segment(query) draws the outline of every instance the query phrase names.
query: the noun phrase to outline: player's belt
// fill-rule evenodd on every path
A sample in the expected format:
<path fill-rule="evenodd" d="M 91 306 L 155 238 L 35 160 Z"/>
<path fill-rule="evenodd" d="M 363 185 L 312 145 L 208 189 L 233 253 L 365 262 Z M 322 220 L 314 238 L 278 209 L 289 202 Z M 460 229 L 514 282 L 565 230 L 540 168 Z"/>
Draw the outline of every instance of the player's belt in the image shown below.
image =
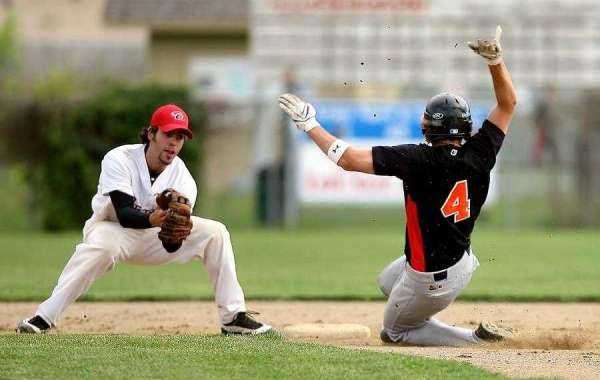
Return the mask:
<path fill-rule="evenodd" d="M 433 274 L 434 281 L 441 281 L 447 279 L 448 275 L 447 269 L 443 271 L 439 272 Z"/>
<path fill-rule="evenodd" d="M 442 270 L 444 271 L 440 271 L 433 274 L 433 277 L 434 281 L 441 281 L 447 279 L 448 275 L 447 270 Z M 470 255 L 471 251 L 470 249 L 468 250 L 467 250 L 464 252 L 468 255 Z M 460 259 L 454 264 L 452 265 L 454 265 L 460 261 Z"/>
<path fill-rule="evenodd" d="M 472 265 L 467 262 L 468 258 L 471 254 L 470 250 L 467 250 L 463 255 L 459 261 L 450 267 L 446 269 L 438 271 L 432 272 L 422 272 L 414 270 L 410 265 L 406 266 L 408 267 L 407 274 L 414 280 L 421 283 L 431 283 L 432 279 L 435 282 L 446 280 L 449 276 L 453 277 L 463 271 L 461 268 L 465 267 L 467 265 Z"/>

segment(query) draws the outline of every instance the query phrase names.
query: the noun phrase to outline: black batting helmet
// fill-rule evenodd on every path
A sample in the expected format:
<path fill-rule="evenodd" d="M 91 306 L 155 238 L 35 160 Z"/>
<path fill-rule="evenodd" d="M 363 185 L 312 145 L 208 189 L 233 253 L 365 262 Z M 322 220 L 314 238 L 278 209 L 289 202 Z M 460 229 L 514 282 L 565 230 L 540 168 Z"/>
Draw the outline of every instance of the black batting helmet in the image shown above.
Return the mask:
<path fill-rule="evenodd" d="M 441 93 L 431 98 L 427 104 L 423 118 L 422 131 L 428 141 L 433 142 L 437 140 L 451 138 L 467 138 L 471 136 L 472 126 L 470 107 L 465 99 L 457 95 L 450 93 Z"/>

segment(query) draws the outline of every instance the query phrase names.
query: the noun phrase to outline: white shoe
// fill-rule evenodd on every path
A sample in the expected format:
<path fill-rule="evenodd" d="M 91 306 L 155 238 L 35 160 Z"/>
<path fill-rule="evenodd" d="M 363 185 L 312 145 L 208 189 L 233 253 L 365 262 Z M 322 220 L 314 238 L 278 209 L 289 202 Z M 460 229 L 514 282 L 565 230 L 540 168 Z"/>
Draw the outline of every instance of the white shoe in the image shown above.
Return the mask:
<path fill-rule="evenodd" d="M 40 327 L 33 323 L 31 322 L 35 322 L 34 318 L 41 318 L 36 316 L 32 318 L 23 320 L 18 323 L 16 330 L 17 333 L 35 334 L 39 334 L 44 333 L 48 330 L 49 330 L 49 327 L 43 328 L 45 327 Z"/>

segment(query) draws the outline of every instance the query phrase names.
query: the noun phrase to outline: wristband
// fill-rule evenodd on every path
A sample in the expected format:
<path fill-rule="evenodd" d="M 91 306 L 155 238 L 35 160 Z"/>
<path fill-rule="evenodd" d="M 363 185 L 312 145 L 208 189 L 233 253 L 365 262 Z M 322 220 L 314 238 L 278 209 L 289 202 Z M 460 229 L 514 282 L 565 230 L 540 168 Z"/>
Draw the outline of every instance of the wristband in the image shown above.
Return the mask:
<path fill-rule="evenodd" d="M 340 139 L 336 139 L 331 145 L 328 150 L 327 154 L 331 161 L 332 161 L 337 165 L 340 159 L 344 153 L 349 147 L 349 144 L 344 141 Z"/>
<path fill-rule="evenodd" d="M 492 66 L 500 64 L 502 61 L 503 63 L 503 59 L 501 56 L 491 60 L 487 60 L 487 64 L 490 66 Z"/>

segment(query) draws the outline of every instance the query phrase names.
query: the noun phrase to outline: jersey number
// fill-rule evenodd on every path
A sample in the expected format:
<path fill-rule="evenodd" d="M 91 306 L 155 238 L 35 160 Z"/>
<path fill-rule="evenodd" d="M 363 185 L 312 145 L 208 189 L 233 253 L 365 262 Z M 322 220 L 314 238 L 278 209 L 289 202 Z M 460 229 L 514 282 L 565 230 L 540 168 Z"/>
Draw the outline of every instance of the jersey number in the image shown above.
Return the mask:
<path fill-rule="evenodd" d="M 454 215 L 454 222 L 456 223 L 464 220 L 470 218 L 470 200 L 468 197 L 468 189 L 467 180 L 463 180 L 455 183 L 441 209 L 443 216 L 447 218 Z"/>

